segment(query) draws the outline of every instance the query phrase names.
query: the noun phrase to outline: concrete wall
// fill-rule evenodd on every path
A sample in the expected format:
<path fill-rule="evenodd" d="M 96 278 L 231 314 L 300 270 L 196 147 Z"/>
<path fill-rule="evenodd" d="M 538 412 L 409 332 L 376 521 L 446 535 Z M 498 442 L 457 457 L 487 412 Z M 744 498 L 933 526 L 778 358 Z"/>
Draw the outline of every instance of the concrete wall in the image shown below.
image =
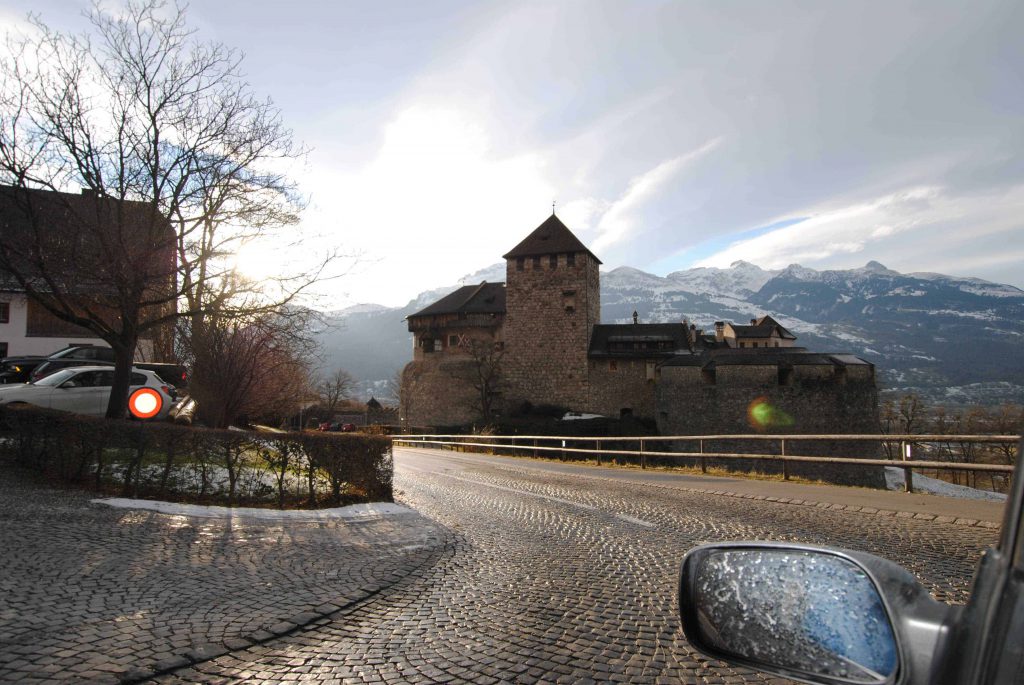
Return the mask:
<path fill-rule="evenodd" d="M 528 400 L 534 403 L 554 404 L 577 410 L 588 410 L 589 368 L 587 354 L 591 330 L 600 319 L 599 275 L 597 261 L 585 253 L 575 253 L 575 266 L 568 266 L 566 254 L 559 254 L 556 268 L 551 269 L 547 255 L 541 257 L 537 266 L 531 257 L 524 258 L 524 270 L 518 271 L 516 259 L 507 260 L 505 337 L 506 353 L 504 366 L 509 406 Z"/>

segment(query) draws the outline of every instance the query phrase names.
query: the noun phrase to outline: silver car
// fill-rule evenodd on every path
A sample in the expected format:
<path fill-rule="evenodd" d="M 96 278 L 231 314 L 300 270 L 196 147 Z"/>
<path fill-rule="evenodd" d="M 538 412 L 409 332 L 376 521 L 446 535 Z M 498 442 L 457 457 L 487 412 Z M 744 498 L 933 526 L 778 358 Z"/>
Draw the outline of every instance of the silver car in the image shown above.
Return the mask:
<path fill-rule="evenodd" d="M 85 366 L 62 369 L 35 382 L 25 384 L 0 386 L 0 405 L 22 403 L 82 414 L 98 416 L 105 415 L 114 378 L 114 369 L 106 367 Z M 155 372 L 133 368 L 131 377 L 129 394 L 142 387 L 149 387 L 158 392 L 163 400 L 160 410 L 153 418 L 158 420 L 165 419 L 174 401 L 173 390 Z"/>

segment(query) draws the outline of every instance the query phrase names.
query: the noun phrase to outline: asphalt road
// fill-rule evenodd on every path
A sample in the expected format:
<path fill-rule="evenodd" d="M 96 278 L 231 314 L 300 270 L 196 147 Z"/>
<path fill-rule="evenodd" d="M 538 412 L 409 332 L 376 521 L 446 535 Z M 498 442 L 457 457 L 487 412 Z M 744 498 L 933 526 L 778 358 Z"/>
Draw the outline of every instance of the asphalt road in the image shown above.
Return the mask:
<path fill-rule="evenodd" d="M 917 575 L 935 597 L 950 602 L 965 602 L 973 569 L 983 548 L 995 542 L 997 530 L 937 521 L 718 495 L 622 475 L 611 479 L 592 469 L 424 450 L 396 450 L 396 498 L 438 524 L 443 542 L 433 563 L 369 599 L 281 638 L 162 676 L 152 682 L 473 682 L 596 682 L 675 683 L 784 682 L 750 670 L 733 669 L 695 654 L 682 636 L 676 616 L 676 586 L 679 561 L 687 549 L 704 542 L 739 539 L 782 540 L 859 549 L 896 560 Z"/>

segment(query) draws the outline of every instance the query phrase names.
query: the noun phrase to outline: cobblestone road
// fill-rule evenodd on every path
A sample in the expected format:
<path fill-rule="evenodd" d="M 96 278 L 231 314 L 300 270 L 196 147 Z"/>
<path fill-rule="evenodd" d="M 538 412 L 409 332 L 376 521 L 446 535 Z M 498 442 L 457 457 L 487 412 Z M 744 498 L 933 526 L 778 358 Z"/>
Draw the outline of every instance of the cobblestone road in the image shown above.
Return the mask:
<path fill-rule="evenodd" d="M 997 531 L 939 522 L 734 498 L 636 483 L 554 472 L 533 461 L 509 466 L 472 455 L 403 450 L 396 452 L 396 484 L 399 500 L 437 522 L 444 530 L 444 551 L 434 563 L 368 600 L 314 622 L 304 630 L 155 678 L 154 683 L 233 682 L 588 682 L 683 683 L 782 682 L 752 671 L 730 668 L 697 655 L 683 640 L 675 614 L 675 586 L 680 558 L 687 549 L 702 542 L 743 538 L 795 541 L 860 549 L 898 561 L 917 575 L 938 599 L 964 602 L 981 549 L 995 542 Z"/>
<path fill-rule="evenodd" d="M 170 668 L 268 640 L 367 597 L 418 569 L 433 566 L 445 548 L 443 529 L 413 513 L 354 522 L 339 520 L 323 522 L 190 518 L 90 504 L 91 494 L 37 487 L 24 475 L 4 469 L 0 477 L 0 683 L 19 683 L 43 681 L 99 683 L 141 679 Z"/>

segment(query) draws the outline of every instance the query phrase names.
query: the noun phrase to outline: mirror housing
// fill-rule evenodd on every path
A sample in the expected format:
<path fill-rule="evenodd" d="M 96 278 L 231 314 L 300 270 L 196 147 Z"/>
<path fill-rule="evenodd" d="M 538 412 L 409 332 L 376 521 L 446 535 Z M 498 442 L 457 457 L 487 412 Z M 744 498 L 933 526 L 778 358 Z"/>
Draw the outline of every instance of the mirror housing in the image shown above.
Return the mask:
<path fill-rule="evenodd" d="M 932 599 L 916 579 L 898 565 L 873 555 L 843 550 L 760 542 L 742 542 L 699 546 L 683 557 L 679 589 L 679 605 L 684 633 L 694 647 L 710 657 L 806 682 L 833 685 L 874 685 L 927 682 L 937 641 L 946 633 L 953 609 Z"/>

